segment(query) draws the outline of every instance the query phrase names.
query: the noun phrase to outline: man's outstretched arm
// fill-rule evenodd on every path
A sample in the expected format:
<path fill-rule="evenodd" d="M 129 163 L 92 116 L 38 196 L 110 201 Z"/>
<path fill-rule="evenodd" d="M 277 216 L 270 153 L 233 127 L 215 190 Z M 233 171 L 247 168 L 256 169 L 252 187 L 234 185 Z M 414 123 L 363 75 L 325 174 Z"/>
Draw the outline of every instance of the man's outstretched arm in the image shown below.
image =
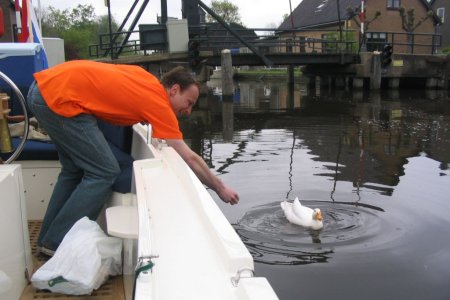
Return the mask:
<path fill-rule="evenodd" d="M 214 190 L 218 195 L 225 203 L 229 203 L 233 205 L 239 203 L 239 197 L 237 193 L 232 189 L 227 186 L 215 175 L 211 171 L 205 162 L 200 156 L 190 149 L 188 145 L 184 141 L 180 139 L 168 139 L 167 144 L 173 148 L 183 159 L 189 166 L 197 176 L 203 184 Z"/>

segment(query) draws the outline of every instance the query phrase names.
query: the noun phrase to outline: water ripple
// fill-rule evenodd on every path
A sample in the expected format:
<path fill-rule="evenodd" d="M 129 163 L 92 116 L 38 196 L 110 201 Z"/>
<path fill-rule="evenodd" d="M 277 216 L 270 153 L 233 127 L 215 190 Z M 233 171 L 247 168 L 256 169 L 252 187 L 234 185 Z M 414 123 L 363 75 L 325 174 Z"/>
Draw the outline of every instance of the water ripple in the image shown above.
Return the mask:
<path fill-rule="evenodd" d="M 361 244 L 365 250 L 371 247 L 375 247 L 395 239 L 395 235 L 389 235 L 388 240 L 380 234 L 386 224 L 382 219 L 383 209 L 370 205 L 358 203 L 311 201 L 302 200 L 303 205 L 320 208 L 324 217 L 324 228 L 319 231 L 309 230 L 288 222 L 278 202 L 271 203 L 256 207 L 246 213 L 234 226 L 236 230 L 257 262 L 269 264 L 303 264 L 327 262 L 338 247 L 345 247 L 351 249 L 361 249 Z"/>

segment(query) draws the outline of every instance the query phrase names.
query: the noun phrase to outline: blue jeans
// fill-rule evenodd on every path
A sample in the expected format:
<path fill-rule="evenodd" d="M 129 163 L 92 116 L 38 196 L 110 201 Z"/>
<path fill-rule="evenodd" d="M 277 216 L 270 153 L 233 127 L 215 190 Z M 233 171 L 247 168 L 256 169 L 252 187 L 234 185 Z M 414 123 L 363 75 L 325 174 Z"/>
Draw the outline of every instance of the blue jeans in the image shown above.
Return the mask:
<path fill-rule="evenodd" d="M 67 232 L 81 218 L 86 216 L 92 220 L 96 219 L 106 201 L 111 194 L 111 187 L 120 171 L 119 166 L 103 134 L 98 128 L 96 119 L 93 115 L 83 114 L 69 118 L 64 117 L 54 113 L 47 105 L 35 83 L 33 83 L 30 88 L 27 99 L 28 108 L 34 115 L 51 138 L 58 152 L 62 168 L 54 188 L 43 222 L 38 240 L 38 245 L 55 251 Z"/>

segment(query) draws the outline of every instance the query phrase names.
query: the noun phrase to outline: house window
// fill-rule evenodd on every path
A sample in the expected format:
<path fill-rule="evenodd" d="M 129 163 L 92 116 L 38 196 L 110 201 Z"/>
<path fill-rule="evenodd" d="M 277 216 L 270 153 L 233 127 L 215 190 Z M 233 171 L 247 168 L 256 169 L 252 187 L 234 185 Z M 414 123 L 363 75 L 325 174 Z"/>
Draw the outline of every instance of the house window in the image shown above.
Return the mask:
<path fill-rule="evenodd" d="M 368 32 L 367 34 L 366 32 L 367 51 L 371 52 L 376 51 L 382 51 L 387 42 L 387 34 L 383 32 Z"/>
<path fill-rule="evenodd" d="M 396 9 L 400 8 L 400 0 L 387 0 L 387 8 L 390 9 Z"/>
<path fill-rule="evenodd" d="M 294 41 L 291 39 L 287 39 L 286 42 L 286 52 L 288 53 L 292 53 L 293 51 Z"/>
<path fill-rule="evenodd" d="M 440 19 L 443 24 L 445 20 L 445 8 L 443 7 L 439 8 L 438 8 L 436 12 L 437 15 Z"/>
<path fill-rule="evenodd" d="M 306 37 L 301 36 L 300 39 L 300 53 L 302 53 L 306 52 Z"/>

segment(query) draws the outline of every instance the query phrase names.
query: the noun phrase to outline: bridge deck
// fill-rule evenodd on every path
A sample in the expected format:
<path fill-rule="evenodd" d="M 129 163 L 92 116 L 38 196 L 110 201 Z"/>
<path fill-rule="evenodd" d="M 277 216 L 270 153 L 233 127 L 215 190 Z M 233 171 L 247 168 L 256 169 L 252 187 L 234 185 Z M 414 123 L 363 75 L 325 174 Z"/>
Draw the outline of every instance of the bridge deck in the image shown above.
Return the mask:
<path fill-rule="evenodd" d="M 359 56 L 358 54 L 339 53 L 275 53 L 273 54 L 269 53 L 264 55 L 275 65 L 289 65 L 324 64 L 340 64 L 338 65 L 350 64 L 358 62 Z M 188 62 L 190 58 L 189 53 L 155 53 L 148 55 L 123 56 L 113 60 L 109 58 L 102 58 L 97 60 L 100 61 L 118 64 L 149 64 L 170 61 L 177 61 Z M 245 65 L 252 66 L 260 66 L 265 64 L 262 61 L 257 55 L 250 53 L 240 53 L 232 55 L 233 65 L 236 66 L 241 66 Z M 199 56 L 205 60 L 205 64 L 212 66 L 221 66 L 221 56 L 210 51 L 202 51 Z"/>

